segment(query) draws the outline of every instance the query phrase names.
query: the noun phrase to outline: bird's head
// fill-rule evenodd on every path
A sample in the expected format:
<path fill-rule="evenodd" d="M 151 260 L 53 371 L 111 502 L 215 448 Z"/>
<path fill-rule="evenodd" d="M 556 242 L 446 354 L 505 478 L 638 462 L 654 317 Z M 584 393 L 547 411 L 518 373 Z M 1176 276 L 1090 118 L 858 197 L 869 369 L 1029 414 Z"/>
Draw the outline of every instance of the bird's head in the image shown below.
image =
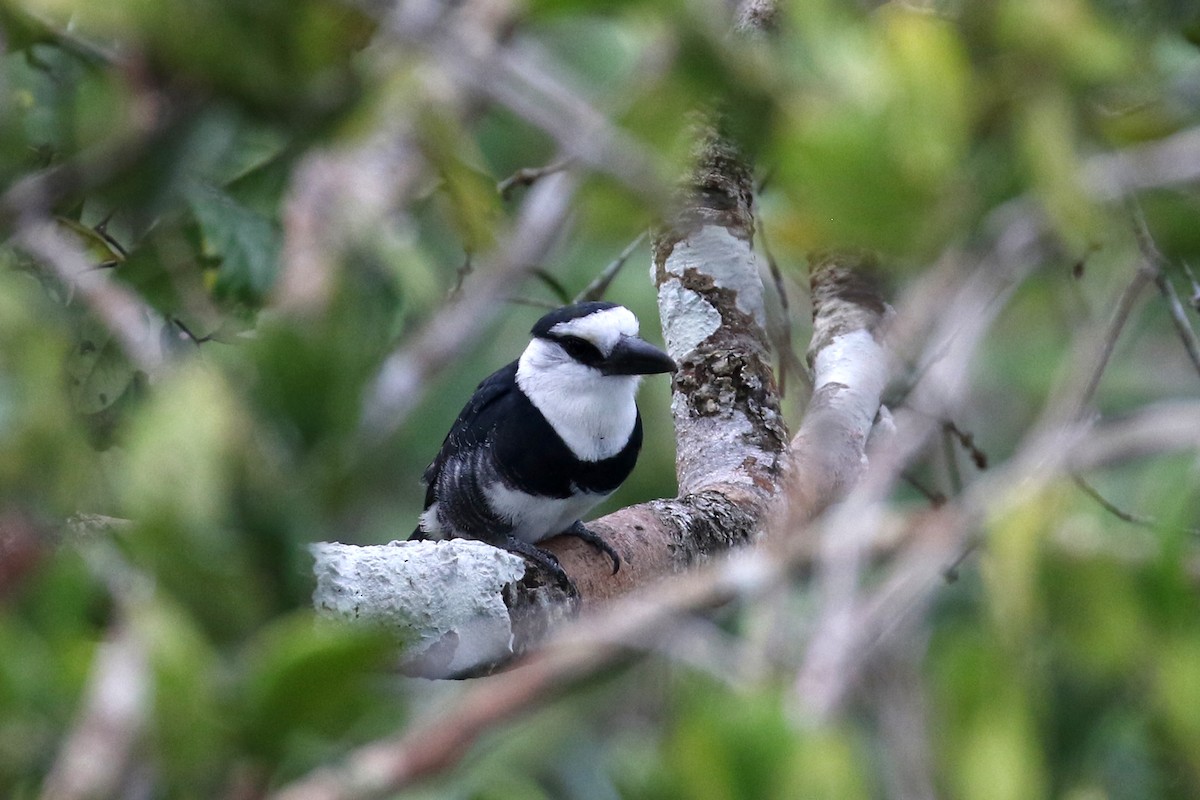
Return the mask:
<path fill-rule="evenodd" d="M 623 306 L 607 302 L 586 302 L 560 308 L 545 315 L 532 328 L 533 339 L 522 358 L 522 363 L 548 370 L 579 372 L 586 369 L 586 374 L 602 376 L 635 376 L 676 371 L 676 364 L 666 353 L 639 337 L 639 323 L 633 313 Z"/>

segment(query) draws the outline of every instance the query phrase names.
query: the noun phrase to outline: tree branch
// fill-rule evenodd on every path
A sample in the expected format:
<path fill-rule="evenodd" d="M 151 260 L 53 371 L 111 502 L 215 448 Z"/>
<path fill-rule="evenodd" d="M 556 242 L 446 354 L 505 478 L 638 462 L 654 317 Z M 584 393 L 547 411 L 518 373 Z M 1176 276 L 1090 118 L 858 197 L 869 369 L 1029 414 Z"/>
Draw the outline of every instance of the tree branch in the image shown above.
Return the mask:
<path fill-rule="evenodd" d="M 456 302 L 432 318 L 415 336 L 412 342 L 392 353 L 384 363 L 367 393 L 363 415 L 363 434 L 372 440 L 376 440 L 395 430 L 415 405 L 429 379 L 454 360 L 453 356 L 485 329 L 501 308 L 496 299 L 516 280 L 539 264 L 557 240 L 567 219 L 578 179 L 567 172 L 549 176 L 533 187 L 525 199 L 520 215 L 502 250 L 489 259 L 480 259 L 475 280 L 462 292 Z"/>
<path fill-rule="evenodd" d="M 136 754 L 136 746 L 144 732 L 149 715 L 152 681 L 148 653 L 133 624 L 122 617 L 112 625 L 104 640 L 96 646 L 83 703 L 70 734 L 65 740 L 45 782 L 41 795 L 42 800 L 84 800 L 125 795 L 121 787 L 127 782 Z"/>
<path fill-rule="evenodd" d="M 112 280 L 107 270 L 97 269 L 82 250 L 59 231 L 50 217 L 22 221 L 12 242 L 36 259 L 56 276 L 70 292 L 78 292 L 85 303 L 113 335 L 132 365 L 152 377 L 158 374 L 166 358 L 163 347 L 164 320 L 133 292 Z"/>
<path fill-rule="evenodd" d="M 365 746 L 351 753 L 341 764 L 323 768 L 270 796 L 270 800 L 366 800 L 396 793 L 455 764 L 481 735 L 508 719 L 544 705 L 580 681 L 628 658 L 632 648 L 643 647 L 668 633 L 680 616 L 736 599 L 749 601 L 763 595 L 815 560 L 810 537 L 775 537 L 760 547 L 738 549 L 702 569 L 664 579 L 654 588 L 618 600 L 559 632 L 518 668 L 473 686 L 452 705 L 401 734 Z M 856 635 L 846 645 L 864 668 L 869 654 L 884 641 L 882 633 L 922 606 L 942 582 L 940 571 L 970 525 L 1008 502 L 1016 484 L 1028 492 L 1030 476 L 1039 485 L 1069 469 L 1094 467 L 1147 452 L 1172 451 L 1196 447 L 1200 440 L 1200 403 L 1179 403 L 1150 409 L 1127 420 L 1094 429 L 1090 437 L 1058 435 L 1025 445 L 1024 455 L 969 490 L 965 496 L 940 510 L 910 514 L 904 535 L 886 545 L 903 556 L 879 589 L 855 607 Z M 848 539 L 849 526 L 862 527 L 864 492 L 859 493 L 836 519 L 827 520 L 833 539 Z M 859 669 L 837 677 L 843 690 Z"/>
<path fill-rule="evenodd" d="M 814 332 L 807 357 L 814 370 L 814 394 L 792 448 L 798 462 L 790 508 L 794 522 L 802 522 L 817 515 L 856 481 L 865 465 L 865 448 L 888 376 L 888 362 L 880 341 L 892 312 L 872 281 L 879 266 L 872 255 L 865 253 L 824 253 L 813 256 L 810 269 L 812 286 Z"/>
<path fill-rule="evenodd" d="M 1133 208 L 1134 212 L 1134 230 L 1140 252 L 1167 306 L 1173 323 L 1196 371 L 1200 375 L 1200 342 L 1187 317 L 1177 293 L 1166 273 L 1167 260 L 1155 243 L 1140 207 L 1135 204 Z"/>
<path fill-rule="evenodd" d="M 642 232 L 611 262 L 578 294 L 573 298 L 574 303 L 599 300 L 603 298 L 612 282 L 634 252 L 641 245 L 647 234 Z"/>

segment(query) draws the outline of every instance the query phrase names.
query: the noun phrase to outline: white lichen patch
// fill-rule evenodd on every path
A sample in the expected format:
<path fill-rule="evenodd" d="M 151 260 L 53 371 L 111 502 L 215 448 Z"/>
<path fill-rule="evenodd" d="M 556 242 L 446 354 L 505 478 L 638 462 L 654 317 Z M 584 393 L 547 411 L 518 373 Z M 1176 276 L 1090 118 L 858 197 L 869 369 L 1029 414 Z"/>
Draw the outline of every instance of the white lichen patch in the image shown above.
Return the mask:
<path fill-rule="evenodd" d="M 698 270 L 712 279 L 716 286 L 735 292 L 736 308 L 754 319 L 760 327 L 765 327 L 766 321 L 762 282 L 756 256 L 749 242 L 734 235 L 727 228 L 717 225 L 706 225 L 693 232 L 675 245 L 664 266 L 667 273 L 683 277 L 689 270 Z"/>
<path fill-rule="evenodd" d="M 480 665 L 494 663 L 512 654 L 513 642 L 511 618 L 501 593 L 504 586 L 522 579 L 526 564 L 521 557 L 478 541 L 458 539 L 443 541 L 395 542 L 389 545 L 356 546 L 337 543 L 319 543 L 311 546 L 317 583 L 312 599 L 317 612 L 328 617 L 381 625 L 410 642 L 405 655 L 415 661 L 436 645 L 439 649 L 439 668 L 449 675 L 464 672 Z"/>
<path fill-rule="evenodd" d="M 826 385 L 835 383 L 847 387 L 848 394 L 842 401 L 847 411 L 852 414 L 865 439 L 878 410 L 881 396 L 886 384 L 888 373 L 888 358 L 885 350 L 868 330 L 858 329 L 836 336 L 818 352 L 814 361 L 814 393 Z"/>
<path fill-rule="evenodd" d="M 720 328 L 721 318 L 719 311 L 698 293 L 684 287 L 678 279 L 668 279 L 658 288 L 658 302 L 668 353 L 678 360 L 695 350 L 699 345 Z"/>
<path fill-rule="evenodd" d="M 681 450 L 677 455 L 677 476 L 680 495 L 699 490 L 717 479 L 723 483 L 744 483 L 753 487 L 753 480 L 744 468 L 746 458 L 769 458 L 758 447 L 750 443 L 755 429 L 754 425 L 741 411 L 734 410 L 720 415 L 675 417 L 678 426 L 686 426 L 687 441 L 706 443 L 702 448 Z M 673 412 L 680 409 L 673 405 Z"/>

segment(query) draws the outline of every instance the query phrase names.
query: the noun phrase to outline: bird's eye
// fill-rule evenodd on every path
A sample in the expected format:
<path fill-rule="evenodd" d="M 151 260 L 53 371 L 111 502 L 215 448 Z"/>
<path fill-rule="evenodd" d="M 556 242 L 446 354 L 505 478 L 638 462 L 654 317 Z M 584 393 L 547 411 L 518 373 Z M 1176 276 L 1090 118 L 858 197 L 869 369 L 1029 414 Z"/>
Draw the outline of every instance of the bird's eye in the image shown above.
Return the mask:
<path fill-rule="evenodd" d="M 590 365 L 598 363 L 604 358 L 599 350 L 591 343 L 581 338 L 573 336 L 566 336 L 559 339 L 559 343 L 571 358 L 581 363 Z"/>

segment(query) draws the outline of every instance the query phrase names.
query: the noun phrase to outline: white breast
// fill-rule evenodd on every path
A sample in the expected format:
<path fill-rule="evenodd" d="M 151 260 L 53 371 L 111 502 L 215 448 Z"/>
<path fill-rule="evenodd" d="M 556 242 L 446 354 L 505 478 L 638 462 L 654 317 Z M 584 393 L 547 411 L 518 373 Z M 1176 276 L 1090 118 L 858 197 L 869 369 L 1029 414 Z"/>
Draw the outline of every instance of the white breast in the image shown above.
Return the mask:
<path fill-rule="evenodd" d="M 494 513 L 510 522 L 514 527 L 511 535 L 528 543 L 536 543 L 562 532 L 610 495 L 606 494 L 583 493 L 567 498 L 549 498 L 532 495 L 495 483 L 488 486 L 485 491 L 489 505 Z"/>
<path fill-rule="evenodd" d="M 635 399 L 641 376 L 604 376 L 594 369 L 563 358 L 558 346 L 534 339 L 522 354 L 517 373 L 518 386 L 545 418 L 578 459 L 593 462 L 612 457 L 621 451 L 628 442 L 636 422 L 637 411 Z"/>

